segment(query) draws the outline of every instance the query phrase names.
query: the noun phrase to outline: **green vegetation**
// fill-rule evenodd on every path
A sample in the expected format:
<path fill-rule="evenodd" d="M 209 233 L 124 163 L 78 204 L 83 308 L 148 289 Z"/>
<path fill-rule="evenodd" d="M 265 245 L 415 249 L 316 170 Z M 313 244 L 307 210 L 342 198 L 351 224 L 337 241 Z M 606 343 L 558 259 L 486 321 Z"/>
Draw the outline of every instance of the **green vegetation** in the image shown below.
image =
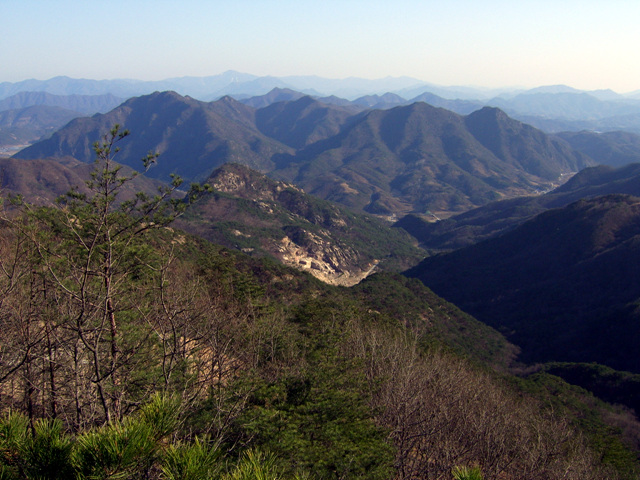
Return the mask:
<path fill-rule="evenodd" d="M 452 471 L 453 476 L 454 480 L 483 480 L 481 470 L 477 467 L 455 467 Z"/>
<path fill-rule="evenodd" d="M 505 368 L 512 348 L 500 337 L 414 281 L 387 274 L 376 275 L 354 288 L 334 288 L 267 258 L 251 258 L 167 227 L 170 221 L 183 213 L 186 204 L 172 200 L 169 190 L 116 205 L 117 191 L 130 180 L 110 163 L 123 132 L 116 128 L 96 150 L 99 161 L 87 195 L 71 194 L 57 209 L 26 206 L 16 213 L 4 215 L 0 227 L 0 319 L 4 335 L 0 358 L 0 452 L 1 478 L 156 479 L 332 479 L 449 478 L 455 474 L 474 475 L 477 467 L 486 478 L 610 479 L 638 477 L 634 458 L 605 461 L 612 449 L 597 439 L 615 438 L 613 432 L 595 432 L 588 442 L 569 418 L 545 407 L 543 394 L 508 382 L 491 367 Z M 203 189 L 193 185 L 187 200 L 193 200 Z"/>
<path fill-rule="evenodd" d="M 191 442 L 175 441 L 171 437 L 180 418 L 177 414 L 180 408 L 176 403 L 156 396 L 136 414 L 128 417 L 123 421 L 92 428 L 76 436 L 64 432 L 60 420 L 38 420 L 31 431 L 26 417 L 14 413 L 0 421 L 0 474 L 3 479 L 105 479 L 136 479 L 191 480 L 214 479 L 226 480 L 259 479 L 271 480 L 301 478 L 297 475 L 285 475 L 274 456 L 247 449 L 238 460 L 224 459 L 219 449 L 209 443 L 206 438 L 194 438 Z M 173 425 L 158 423 L 156 417 L 157 413 L 174 418 Z"/>

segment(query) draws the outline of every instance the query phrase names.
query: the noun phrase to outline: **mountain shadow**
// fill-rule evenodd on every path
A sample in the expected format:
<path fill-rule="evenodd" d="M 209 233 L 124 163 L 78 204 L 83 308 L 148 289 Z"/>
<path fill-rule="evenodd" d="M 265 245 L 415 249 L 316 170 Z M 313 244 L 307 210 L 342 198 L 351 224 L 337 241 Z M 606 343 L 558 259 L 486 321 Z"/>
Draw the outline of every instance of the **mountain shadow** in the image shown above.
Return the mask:
<path fill-rule="evenodd" d="M 406 273 L 418 278 L 437 293 L 482 321 L 498 329 L 522 349 L 521 359 L 526 362 L 565 361 L 570 362 L 597 362 L 619 370 L 640 372 L 640 359 L 636 354 L 640 333 L 640 271 L 637 266 L 640 261 L 640 198 L 626 195 L 609 195 L 579 201 L 563 208 L 546 211 L 504 235 L 449 253 L 428 258 Z"/>
<path fill-rule="evenodd" d="M 451 250 L 464 247 L 498 235 L 512 229 L 545 210 L 565 206 L 580 199 L 616 193 L 640 196 L 640 164 L 631 164 L 624 167 L 616 168 L 606 166 L 588 167 L 571 178 L 564 184 L 552 191 L 543 195 L 520 197 L 494 202 L 443 220 L 435 221 L 433 215 L 424 215 L 408 214 L 393 225 L 404 229 L 412 235 L 427 249 L 433 251 Z"/>

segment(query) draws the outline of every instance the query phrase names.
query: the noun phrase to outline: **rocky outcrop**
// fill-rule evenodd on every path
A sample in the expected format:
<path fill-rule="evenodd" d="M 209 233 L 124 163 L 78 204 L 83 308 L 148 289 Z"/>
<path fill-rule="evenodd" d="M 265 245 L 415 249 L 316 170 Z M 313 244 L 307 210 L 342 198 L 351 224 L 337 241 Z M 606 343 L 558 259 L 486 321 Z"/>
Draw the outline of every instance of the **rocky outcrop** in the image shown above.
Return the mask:
<path fill-rule="evenodd" d="M 277 245 L 276 256 L 285 264 L 308 272 L 317 278 L 331 285 L 350 286 L 357 284 L 374 271 L 379 261 L 375 260 L 364 268 L 359 267 L 355 263 L 357 255 L 353 252 L 341 248 L 331 244 L 320 237 L 309 232 L 305 232 L 309 238 L 309 243 L 305 246 L 299 245 L 286 235 Z"/>
<path fill-rule="evenodd" d="M 181 227 L 211 240 L 256 256 L 271 255 L 285 264 L 307 272 L 328 284 L 350 286 L 362 280 L 377 268 L 380 259 L 384 259 L 385 268 L 399 271 L 416 262 L 424 254 L 413 246 L 413 240 L 401 229 L 391 229 L 384 221 L 367 215 L 357 214 L 329 202 L 312 197 L 293 185 L 271 179 L 242 165 L 228 163 L 215 171 L 207 181 L 214 191 L 196 204 L 188 215 L 194 221 Z"/>

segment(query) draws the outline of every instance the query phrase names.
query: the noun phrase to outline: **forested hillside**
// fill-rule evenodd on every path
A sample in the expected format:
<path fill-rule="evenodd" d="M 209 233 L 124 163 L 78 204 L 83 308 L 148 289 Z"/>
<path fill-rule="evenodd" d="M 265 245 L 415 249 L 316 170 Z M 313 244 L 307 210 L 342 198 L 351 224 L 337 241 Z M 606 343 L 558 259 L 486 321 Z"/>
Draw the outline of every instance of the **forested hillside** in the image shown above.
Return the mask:
<path fill-rule="evenodd" d="M 446 479 L 465 472 L 481 473 L 485 478 L 594 479 L 637 478 L 636 457 L 604 417 L 624 415 L 542 373 L 533 380 L 517 380 L 505 373 L 517 350 L 495 331 L 439 298 L 417 281 L 389 274 L 377 274 L 350 288 L 328 286 L 309 275 L 266 259 L 254 259 L 176 230 L 170 224 L 209 188 L 193 184 L 183 201 L 171 198 L 180 179 L 154 196 L 144 195 L 116 204 L 117 194 L 131 179 L 110 160 L 124 133 L 114 129 L 96 149 L 99 162 L 86 191 L 71 193 L 56 208 L 25 205 L 4 211 L 0 225 L 0 316 L 4 337 L 0 358 L 0 402 L 5 415 L 0 422 L 0 463 L 3 478 L 175 478 Z M 150 154 L 143 162 L 148 166 L 157 159 Z"/>
<path fill-rule="evenodd" d="M 616 369 L 640 373 L 640 363 L 635 351 L 639 336 L 637 307 L 640 288 L 640 276 L 636 267 L 640 258 L 640 199 L 627 195 L 606 195 L 573 203 L 565 207 L 548 210 L 505 234 L 447 254 L 428 258 L 408 273 L 420 279 L 437 293 L 488 324 L 506 333 L 511 340 L 522 348 L 521 358 L 529 362 L 563 361 L 600 363 Z"/>
<path fill-rule="evenodd" d="M 279 180 L 295 184 L 310 194 L 344 205 L 353 210 L 388 216 L 417 212 L 459 212 L 500 199 L 549 189 L 558 184 L 561 176 L 594 164 L 591 158 L 573 149 L 564 141 L 510 118 L 500 110 L 488 107 L 465 116 L 421 102 L 398 106 L 389 110 L 361 110 L 324 102 L 307 96 L 274 103 L 258 109 L 226 96 L 214 102 L 202 102 L 170 92 L 156 92 L 150 95 L 132 98 L 108 113 L 74 120 L 47 139 L 23 149 L 14 157 L 24 159 L 70 156 L 87 163 L 93 161 L 91 146 L 110 125 L 117 123 L 137 132 L 136 137 L 124 144 L 118 158 L 122 164 L 138 169 L 140 158 L 150 151 L 162 153 L 164 161 L 146 173 L 165 182 L 173 172 L 190 181 L 203 181 L 217 168 L 226 163 L 239 163 Z"/>

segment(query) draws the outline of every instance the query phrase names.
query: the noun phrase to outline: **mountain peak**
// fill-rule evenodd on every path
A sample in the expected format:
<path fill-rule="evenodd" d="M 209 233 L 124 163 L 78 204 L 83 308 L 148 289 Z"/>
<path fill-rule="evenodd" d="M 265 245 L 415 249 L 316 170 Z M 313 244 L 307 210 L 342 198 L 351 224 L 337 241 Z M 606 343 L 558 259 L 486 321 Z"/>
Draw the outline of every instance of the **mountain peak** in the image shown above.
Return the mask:
<path fill-rule="evenodd" d="M 150 94 L 130 98 L 124 105 L 145 103 L 149 103 L 153 104 L 157 103 L 176 102 L 186 103 L 193 102 L 202 103 L 188 96 L 183 96 L 174 91 L 157 91 Z"/>
<path fill-rule="evenodd" d="M 266 94 L 252 97 L 241 102 L 256 108 L 263 108 L 275 103 L 286 101 L 296 100 L 307 95 L 288 88 L 275 87 Z"/>
<path fill-rule="evenodd" d="M 388 92 L 382 95 L 369 95 L 363 96 L 353 101 L 354 104 L 370 108 L 388 108 L 397 106 L 406 103 L 405 99 L 398 95 L 393 93 Z"/>
<path fill-rule="evenodd" d="M 566 85 L 559 84 L 555 85 L 542 86 L 531 89 L 521 93 L 525 95 L 530 94 L 536 94 L 543 93 L 547 94 L 568 93 L 583 93 L 583 91 L 574 88 Z"/>
<path fill-rule="evenodd" d="M 163 98 L 172 99 L 184 99 L 189 98 L 191 97 L 184 96 L 174 91 L 169 90 L 167 91 L 156 91 L 146 97 L 152 98 L 156 98 L 165 99 Z"/>
<path fill-rule="evenodd" d="M 216 103 L 226 104 L 231 105 L 239 105 L 244 104 L 231 96 L 227 95 L 225 95 L 217 100 Z"/>
<path fill-rule="evenodd" d="M 471 113 L 466 117 L 476 118 L 480 118 L 486 120 L 490 119 L 504 121 L 509 121 L 518 122 L 510 117 L 501 109 L 497 107 L 486 106 Z"/>
<path fill-rule="evenodd" d="M 485 107 L 465 117 L 465 124 L 474 137 L 499 158 L 511 164 L 516 165 L 541 178 L 551 181 L 557 181 L 562 174 L 576 171 L 593 164 L 592 160 L 581 153 L 572 150 L 569 145 L 559 142 L 553 142 L 541 131 L 510 117 L 503 111 L 494 107 Z"/>

